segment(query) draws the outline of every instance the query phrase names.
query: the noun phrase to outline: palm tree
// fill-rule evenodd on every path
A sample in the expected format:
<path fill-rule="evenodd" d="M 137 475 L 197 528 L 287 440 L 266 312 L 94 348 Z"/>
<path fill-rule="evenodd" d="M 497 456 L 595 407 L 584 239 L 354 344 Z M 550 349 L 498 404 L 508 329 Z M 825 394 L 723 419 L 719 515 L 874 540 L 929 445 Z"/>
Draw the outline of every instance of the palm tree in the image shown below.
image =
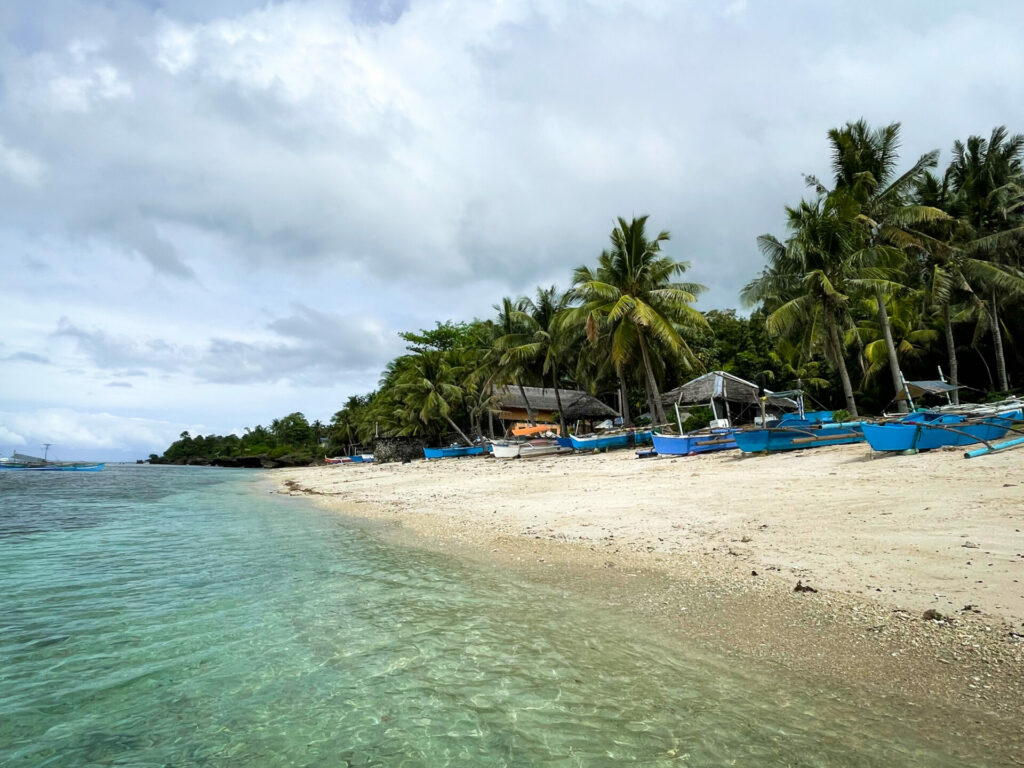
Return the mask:
<path fill-rule="evenodd" d="M 611 234 L 612 248 L 601 253 L 596 271 L 582 265 L 573 272 L 574 295 L 582 299 L 582 305 L 565 312 L 567 321 L 582 320 L 589 340 L 593 343 L 598 339 L 602 325 L 610 328 L 611 357 L 618 371 L 639 349 L 652 417 L 660 424 L 666 421 L 655 372 L 653 341 L 660 342 L 670 354 L 678 356 L 685 365 L 694 365 L 696 361 L 684 338 L 684 333 L 708 328 L 705 317 L 690 305 L 704 289 L 703 285 L 673 281 L 690 267 L 688 262 L 676 261 L 661 253 L 661 244 L 671 238 L 666 230 L 649 240 L 646 231 L 647 215 L 628 221 L 620 217 Z"/>
<path fill-rule="evenodd" d="M 561 434 L 567 434 L 560 393 L 560 373 L 570 346 L 571 326 L 565 326 L 561 321 L 561 316 L 570 305 L 573 297 L 569 294 L 560 292 L 554 285 L 546 289 L 538 288 L 535 301 L 528 298 L 521 298 L 516 303 L 517 309 L 512 312 L 513 325 L 518 326 L 518 331 L 499 338 L 496 345 L 504 351 L 500 364 L 513 368 L 540 368 L 542 375 L 549 374 L 555 391 Z"/>
<path fill-rule="evenodd" d="M 928 170 L 937 164 L 938 150 L 925 153 L 904 173 L 897 176 L 900 123 L 896 122 L 874 130 L 863 119 L 829 131 L 835 189 L 846 191 L 860 206 L 859 222 L 865 229 L 865 243 L 853 261 L 860 267 L 860 285 L 867 288 L 873 296 L 894 390 L 897 395 L 903 390 L 903 378 L 887 308 L 887 299 L 904 290 L 902 268 L 906 263 L 905 250 L 923 251 L 924 247 L 916 228 L 923 224 L 948 218 L 947 214 L 936 208 L 915 203 L 912 195 Z M 809 180 L 821 193 L 828 192 L 812 176 Z M 905 402 L 897 401 L 898 410 L 906 412 Z"/>
<path fill-rule="evenodd" d="M 472 441 L 451 417 L 452 410 L 461 405 L 465 394 L 463 388 L 456 382 L 462 371 L 453 359 L 453 351 L 425 350 L 409 357 L 409 361 L 394 383 L 396 397 L 409 414 L 414 414 L 422 424 L 429 425 L 432 421 L 443 420 L 454 430 L 467 445 L 473 445 Z"/>
<path fill-rule="evenodd" d="M 525 331 L 521 319 L 524 310 L 523 299 L 513 300 L 509 297 L 503 297 L 501 304 L 493 307 L 498 311 L 497 326 L 497 335 L 494 341 L 494 351 L 497 364 L 497 377 L 513 383 L 519 390 L 527 411 L 528 420 L 531 425 L 536 424 L 535 412 L 528 399 L 522 382 L 523 376 L 528 374 L 530 367 L 517 359 L 505 360 L 505 349 L 502 340 L 517 336 Z"/>
<path fill-rule="evenodd" d="M 848 410 L 855 418 L 858 413 L 848 369 L 845 362 L 844 329 L 850 327 L 849 313 L 852 266 L 850 256 L 857 251 L 861 235 L 857 222 L 860 206 L 848 192 L 840 190 L 819 196 L 815 202 L 802 201 L 798 208 L 786 208 L 791 235 L 784 244 L 770 234 L 758 237 L 758 245 L 769 261 L 763 274 L 743 288 L 741 299 L 749 306 L 762 302 L 769 313 L 766 319 L 767 330 L 775 335 L 792 336 L 798 332 L 805 334 L 807 347 L 821 347 L 839 374 Z"/>
<path fill-rule="evenodd" d="M 1021 214 L 1024 210 L 1024 134 L 1009 136 L 1005 125 L 992 130 L 989 140 L 979 136 L 970 136 L 966 143 L 955 141 L 952 161 L 946 173 L 946 181 L 953 192 L 952 206 L 956 212 L 970 226 L 975 240 L 964 248 L 972 256 L 988 253 L 991 260 L 1015 277 L 1019 277 L 1019 264 L 1014 263 L 1009 247 L 1011 240 L 1020 237 Z M 989 322 L 1000 389 L 1007 391 L 1009 387 L 999 316 L 1000 299 L 1005 297 L 1005 280 L 1001 286 L 995 280 L 987 288 Z"/>

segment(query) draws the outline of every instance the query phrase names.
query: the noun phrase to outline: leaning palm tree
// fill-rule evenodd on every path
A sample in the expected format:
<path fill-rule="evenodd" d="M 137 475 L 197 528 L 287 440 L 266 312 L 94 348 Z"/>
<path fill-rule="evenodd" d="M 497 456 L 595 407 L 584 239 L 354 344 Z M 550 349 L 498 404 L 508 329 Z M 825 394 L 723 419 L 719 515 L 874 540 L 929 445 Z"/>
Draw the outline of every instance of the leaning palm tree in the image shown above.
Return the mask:
<path fill-rule="evenodd" d="M 791 233 L 785 244 L 769 234 L 760 236 L 757 243 L 769 262 L 762 275 L 743 288 L 741 298 L 748 307 L 761 302 L 769 313 L 765 322 L 770 333 L 790 337 L 804 334 L 808 348 L 821 348 L 839 373 L 848 411 L 856 418 L 858 413 L 851 380 L 845 359 L 844 331 L 850 327 L 851 276 L 854 270 L 850 256 L 858 250 L 861 234 L 857 221 L 860 205 L 846 191 L 834 191 L 811 202 L 803 200 L 798 208 L 787 208 L 788 224 Z"/>
<path fill-rule="evenodd" d="M 517 309 L 512 312 L 513 325 L 518 326 L 518 331 L 499 338 L 496 343 L 498 348 L 504 350 L 500 363 L 510 368 L 539 368 L 542 375 L 549 375 L 555 391 L 561 434 L 567 434 L 559 388 L 560 372 L 563 368 L 572 342 L 572 326 L 566 327 L 561 321 L 561 316 L 571 304 L 572 296 L 552 286 L 546 289 L 538 288 L 536 299 L 522 298 L 516 302 Z"/>
<path fill-rule="evenodd" d="M 835 189 L 845 191 L 860 206 L 859 223 L 864 229 L 864 242 L 852 261 L 861 274 L 859 284 L 872 296 L 895 393 L 903 391 L 903 379 L 887 307 L 890 299 L 906 290 L 903 269 L 907 262 L 907 251 L 922 252 L 925 248 L 919 226 L 950 218 L 943 210 L 917 202 L 912 196 L 927 172 L 937 164 L 938 150 L 925 153 L 904 173 L 897 175 L 900 123 L 895 122 L 873 131 L 863 119 L 829 131 Z M 828 192 L 815 178 L 808 178 L 821 194 Z M 871 370 L 877 371 L 877 345 Z M 907 410 L 904 401 L 896 403 L 901 411 Z"/>
<path fill-rule="evenodd" d="M 453 419 L 451 415 L 454 409 L 462 404 L 465 394 L 463 388 L 457 382 L 462 373 L 460 367 L 452 357 L 458 351 L 425 350 L 411 356 L 408 364 L 395 381 L 396 398 L 407 412 L 412 413 L 425 425 L 438 421 L 446 422 L 468 446 L 474 444 Z"/>
<path fill-rule="evenodd" d="M 618 370 L 639 350 L 651 414 L 658 423 L 666 422 L 655 372 L 653 340 L 658 340 L 669 353 L 678 356 L 686 366 L 696 365 L 696 360 L 683 335 L 698 329 L 707 330 L 707 322 L 703 315 L 691 306 L 705 286 L 694 283 L 676 282 L 675 278 L 689 269 L 689 263 L 675 260 L 661 253 L 661 244 L 670 238 L 668 231 L 662 231 L 652 239 L 648 239 L 646 229 L 647 215 L 628 221 L 620 217 L 611 234 L 612 248 L 601 253 L 596 270 L 582 265 L 573 272 L 574 295 L 583 303 L 565 313 L 566 322 L 581 321 L 592 344 L 601 336 L 601 327 L 608 327 L 612 359 Z"/>

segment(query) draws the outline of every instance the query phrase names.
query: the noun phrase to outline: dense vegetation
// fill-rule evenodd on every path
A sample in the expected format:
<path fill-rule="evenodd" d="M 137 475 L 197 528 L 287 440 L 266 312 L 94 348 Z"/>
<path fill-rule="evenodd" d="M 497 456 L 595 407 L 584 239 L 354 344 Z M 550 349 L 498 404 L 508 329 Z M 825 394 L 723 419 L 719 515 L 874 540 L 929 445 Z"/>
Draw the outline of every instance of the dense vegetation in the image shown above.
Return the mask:
<path fill-rule="evenodd" d="M 374 393 L 350 397 L 325 428 L 296 413 L 238 436 L 191 438 L 185 433 L 164 456 L 320 455 L 319 437 L 329 437 L 328 453 L 348 452 L 380 435 L 421 437 L 430 441 L 469 440 L 492 431 L 496 386 L 574 387 L 622 407 L 625 420 L 666 421 L 660 392 L 707 370 L 725 370 L 749 379 L 760 377 L 777 390 L 800 386 L 823 406 L 847 409 L 852 414 L 882 411 L 901 387 L 901 378 L 936 378 L 940 364 L 950 380 L 972 387 L 972 400 L 1009 391 L 1024 366 L 1012 340 L 1023 331 L 1024 271 L 1018 244 L 1024 236 L 1024 137 L 1001 128 L 954 143 L 949 167 L 937 175 L 939 151 L 931 150 L 900 171 L 898 122 L 875 130 L 861 120 L 829 131 L 832 179 L 807 178 L 809 197 L 785 209 L 785 236 L 762 235 L 757 242 L 768 263 L 740 294 L 749 318 L 730 310 L 699 312 L 692 307 L 704 287 L 684 280 L 689 264 L 666 255 L 669 232 L 650 233 L 647 216 L 618 221 L 596 263 L 575 268 L 569 289 L 538 288 L 534 297 L 501 298 L 492 317 L 468 322 L 438 322 L 434 328 L 401 334 L 408 351 L 388 364 Z"/>

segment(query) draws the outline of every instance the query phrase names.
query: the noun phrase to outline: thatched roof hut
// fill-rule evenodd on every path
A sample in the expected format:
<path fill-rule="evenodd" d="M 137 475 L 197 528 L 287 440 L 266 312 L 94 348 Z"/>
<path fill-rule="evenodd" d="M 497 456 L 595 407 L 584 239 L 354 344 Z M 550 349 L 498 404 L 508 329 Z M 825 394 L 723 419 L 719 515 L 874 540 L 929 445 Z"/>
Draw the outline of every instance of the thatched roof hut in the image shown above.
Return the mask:
<path fill-rule="evenodd" d="M 595 398 L 582 391 L 560 388 L 558 394 L 561 400 L 563 418 L 567 421 L 593 421 L 618 418 L 619 413 Z M 558 400 L 554 388 L 523 387 L 530 406 L 540 421 L 554 421 L 554 415 L 558 410 Z M 499 418 L 509 420 L 525 420 L 527 416 L 526 404 L 518 387 L 514 386 L 495 387 L 500 409 Z"/>
<path fill-rule="evenodd" d="M 667 405 L 677 404 L 681 405 L 710 404 L 713 400 L 750 405 L 760 404 L 758 385 L 723 371 L 715 371 L 703 375 L 662 394 L 663 403 Z M 766 388 L 767 403 L 780 408 L 789 409 L 797 409 L 797 403 L 790 398 L 777 396 Z"/>

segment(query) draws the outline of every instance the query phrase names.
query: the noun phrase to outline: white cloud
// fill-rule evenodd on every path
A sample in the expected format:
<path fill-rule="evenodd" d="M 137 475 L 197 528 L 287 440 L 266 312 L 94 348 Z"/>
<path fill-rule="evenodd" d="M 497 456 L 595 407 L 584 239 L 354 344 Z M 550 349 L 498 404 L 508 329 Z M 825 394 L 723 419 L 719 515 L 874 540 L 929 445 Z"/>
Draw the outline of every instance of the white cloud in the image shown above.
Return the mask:
<path fill-rule="evenodd" d="M 0 170 L 14 180 L 22 184 L 33 187 L 41 185 L 46 173 L 46 166 L 44 162 L 30 152 L 7 144 L 0 135 Z"/>
<path fill-rule="evenodd" d="M 34 446 L 49 443 L 54 446 L 50 456 L 74 458 L 73 451 L 77 449 L 88 450 L 105 449 L 116 453 L 153 445 L 161 450 L 176 439 L 181 430 L 181 425 L 159 420 L 123 417 L 108 413 L 93 413 L 64 408 L 45 408 L 26 412 L 0 412 L 0 446 Z"/>

